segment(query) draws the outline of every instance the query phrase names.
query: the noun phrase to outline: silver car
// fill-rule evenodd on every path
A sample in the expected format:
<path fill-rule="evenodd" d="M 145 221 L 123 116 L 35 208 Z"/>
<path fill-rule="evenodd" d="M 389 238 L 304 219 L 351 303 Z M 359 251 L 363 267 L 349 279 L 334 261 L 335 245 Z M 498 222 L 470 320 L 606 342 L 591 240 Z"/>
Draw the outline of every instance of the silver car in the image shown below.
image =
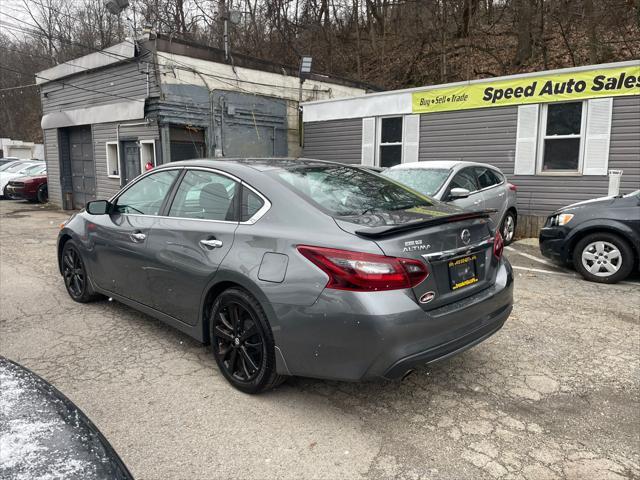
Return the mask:
<path fill-rule="evenodd" d="M 362 168 L 312 160 L 265 159 L 225 161 L 197 160 L 164 164 L 141 176 L 109 200 L 92 201 L 64 225 L 58 237 L 59 268 L 71 299 L 83 303 L 106 295 L 160 319 L 212 347 L 214 358 L 226 379 L 242 392 L 255 393 L 274 386 L 290 375 L 335 379 L 401 378 L 417 366 L 454 355 L 486 339 L 501 328 L 512 310 L 513 273 L 502 253 L 502 239 L 485 212 L 470 213 L 423 196 L 391 180 Z"/>
<path fill-rule="evenodd" d="M 505 245 L 510 244 L 514 238 L 517 219 L 517 210 L 516 203 L 517 197 L 515 185 L 507 182 L 502 172 L 497 168 L 487 164 L 462 161 L 427 161 L 396 165 L 384 171 L 383 175 L 403 183 L 421 193 L 442 201 L 473 211 L 479 211 L 487 209 L 497 210 L 491 216 L 493 221 L 500 227 Z"/>

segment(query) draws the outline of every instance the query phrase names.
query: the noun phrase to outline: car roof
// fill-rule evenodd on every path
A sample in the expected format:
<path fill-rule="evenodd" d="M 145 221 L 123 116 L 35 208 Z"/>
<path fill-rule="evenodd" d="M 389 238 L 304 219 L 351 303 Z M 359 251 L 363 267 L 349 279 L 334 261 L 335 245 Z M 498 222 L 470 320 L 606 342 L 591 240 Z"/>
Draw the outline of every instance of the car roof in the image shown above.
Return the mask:
<path fill-rule="evenodd" d="M 394 170 L 399 169 L 460 169 L 466 167 L 474 167 L 472 166 L 490 168 L 494 170 L 499 170 L 498 168 L 492 165 L 483 163 L 457 160 L 439 160 L 437 161 L 425 161 L 406 163 L 396 165 L 390 168 Z"/>
<path fill-rule="evenodd" d="M 267 158 L 226 158 L 222 159 L 210 158 L 179 161 L 161 165 L 156 168 L 161 168 L 181 166 L 190 167 L 236 167 L 238 166 L 258 171 L 285 170 L 303 166 L 311 167 L 318 166 L 328 166 L 333 165 L 337 166 L 362 167 L 361 165 L 352 165 L 335 162 L 305 158 L 279 157 L 275 158 L 269 157 Z"/>

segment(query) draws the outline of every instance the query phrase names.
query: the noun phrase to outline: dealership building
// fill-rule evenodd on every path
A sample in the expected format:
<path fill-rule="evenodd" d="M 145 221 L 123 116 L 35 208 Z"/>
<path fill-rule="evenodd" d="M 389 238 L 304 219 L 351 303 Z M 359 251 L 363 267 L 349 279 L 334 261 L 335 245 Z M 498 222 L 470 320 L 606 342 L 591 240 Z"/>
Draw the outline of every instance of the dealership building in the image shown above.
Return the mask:
<path fill-rule="evenodd" d="M 353 164 L 388 167 L 401 163 L 452 160 L 482 162 L 497 166 L 517 188 L 519 227 L 520 234 L 535 235 L 547 215 L 560 207 L 576 202 L 606 195 L 615 190 L 618 180 L 620 194 L 640 189 L 640 61 L 630 61 L 477 80 L 309 102 L 303 105 L 304 139 L 304 156 Z M 472 195 L 483 195 L 481 189 Z"/>

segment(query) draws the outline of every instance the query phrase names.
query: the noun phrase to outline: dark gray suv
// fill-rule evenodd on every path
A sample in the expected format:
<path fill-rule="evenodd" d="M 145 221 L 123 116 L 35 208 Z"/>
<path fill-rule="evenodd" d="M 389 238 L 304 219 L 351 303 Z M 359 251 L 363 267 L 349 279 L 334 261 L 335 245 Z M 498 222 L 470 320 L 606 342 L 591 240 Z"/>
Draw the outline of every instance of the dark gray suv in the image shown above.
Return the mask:
<path fill-rule="evenodd" d="M 486 212 L 465 212 L 419 194 L 397 182 L 361 168 L 312 160 L 265 159 L 257 160 L 198 160 L 165 164 L 141 176 L 109 200 L 90 202 L 85 210 L 73 216 L 61 229 L 58 242 L 59 265 L 69 294 L 75 301 L 86 302 L 104 294 L 162 320 L 202 342 L 211 342 L 215 359 L 225 377 L 237 388 L 250 394 L 272 387 L 290 375 L 349 380 L 379 377 L 400 378 L 416 366 L 450 356 L 482 341 L 500 329 L 512 310 L 513 275 L 510 265 L 502 256 L 502 240 Z"/>

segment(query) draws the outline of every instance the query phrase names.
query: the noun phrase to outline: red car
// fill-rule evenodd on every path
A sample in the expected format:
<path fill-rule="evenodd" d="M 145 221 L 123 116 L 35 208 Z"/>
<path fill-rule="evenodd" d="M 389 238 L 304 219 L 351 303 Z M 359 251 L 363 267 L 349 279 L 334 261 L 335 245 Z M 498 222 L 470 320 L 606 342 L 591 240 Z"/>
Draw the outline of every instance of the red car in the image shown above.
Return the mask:
<path fill-rule="evenodd" d="M 31 201 L 37 201 L 41 203 L 46 203 L 48 199 L 47 180 L 47 176 L 45 172 L 44 174 L 20 177 L 10 181 L 9 182 L 5 190 L 6 195 L 12 199 L 25 199 Z"/>

